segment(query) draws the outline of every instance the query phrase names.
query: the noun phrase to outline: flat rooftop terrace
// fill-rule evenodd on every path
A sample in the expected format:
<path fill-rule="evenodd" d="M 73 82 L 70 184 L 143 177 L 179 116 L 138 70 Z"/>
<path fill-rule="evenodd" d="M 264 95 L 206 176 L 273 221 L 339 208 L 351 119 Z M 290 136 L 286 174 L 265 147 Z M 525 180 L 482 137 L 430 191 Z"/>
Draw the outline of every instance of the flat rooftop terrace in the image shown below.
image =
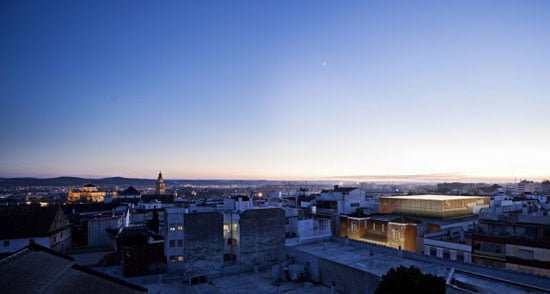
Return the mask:
<path fill-rule="evenodd" d="M 208 283 L 190 285 L 183 280 L 181 276 L 168 274 L 143 276 L 135 277 L 124 277 L 119 265 L 114 267 L 95 267 L 94 269 L 141 286 L 147 288 L 149 293 L 176 294 L 184 293 L 197 294 L 207 293 L 210 294 L 219 294 L 234 293 L 238 294 L 259 293 L 278 293 L 301 294 L 331 294 L 331 289 L 322 285 L 309 282 L 282 282 L 277 285 L 272 282 L 272 277 L 271 270 L 264 271 L 257 273 L 250 272 L 231 275 L 210 279 Z"/>
<path fill-rule="evenodd" d="M 323 243 L 321 242 L 298 246 L 298 250 L 308 253 L 312 255 L 370 273 L 380 277 L 392 268 L 401 265 L 408 267 L 413 266 L 418 267 L 422 272 L 435 274 L 439 276 L 447 276 L 451 271 L 444 266 L 437 264 L 417 261 L 401 257 L 396 254 L 366 250 L 358 246 L 346 245 L 335 242 L 329 242 Z"/>
<path fill-rule="evenodd" d="M 482 196 L 465 196 L 445 195 L 410 195 L 406 196 L 387 196 L 381 197 L 379 198 L 388 199 L 404 199 L 425 200 L 435 201 L 456 200 L 468 200 L 473 199 L 488 198 L 490 197 Z"/>
<path fill-rule="evenodd" d="M 357 269 L 371 274 L 380 277 L 386 273 L 389 269 L 402 265 L 407 267 L 414 266 L 418 268 L 425 273 L 431 273 L 446 278 L 450 275 L 453 269 L 458 270 L 462 273 L 467 273 L 485 277 L 496 286 L 509 287 L 509 286 L 530 288 L 534 287 L 540 290 L 532 293 L 539 293 L 541 292 L 550 293 L 550 279 L 540 276 L 531 275 L 523 273 L 471 264 L 456 262 L 423 255 L 349 240 L 347 246 L 344 239 L 340 239 L 329 242 L 321 242 L 296 246 L 295 249 L 323 259 L 331 261 Z"/>

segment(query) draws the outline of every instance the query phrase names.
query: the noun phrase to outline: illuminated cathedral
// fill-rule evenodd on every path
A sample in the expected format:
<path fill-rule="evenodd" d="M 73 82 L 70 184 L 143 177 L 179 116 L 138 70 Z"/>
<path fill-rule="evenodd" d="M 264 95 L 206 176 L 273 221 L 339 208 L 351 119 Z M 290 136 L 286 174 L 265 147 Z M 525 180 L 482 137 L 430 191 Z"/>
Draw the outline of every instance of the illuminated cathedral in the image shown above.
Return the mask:
<path fill-rule="evenodd" d="M 160 195 L 166 194 L 165 193 L 165 188 L 166 188 L 163 177 L 161 172 L 159 172 L 158 177 L 156 183 L 156 187 L 155 194 Z"/>

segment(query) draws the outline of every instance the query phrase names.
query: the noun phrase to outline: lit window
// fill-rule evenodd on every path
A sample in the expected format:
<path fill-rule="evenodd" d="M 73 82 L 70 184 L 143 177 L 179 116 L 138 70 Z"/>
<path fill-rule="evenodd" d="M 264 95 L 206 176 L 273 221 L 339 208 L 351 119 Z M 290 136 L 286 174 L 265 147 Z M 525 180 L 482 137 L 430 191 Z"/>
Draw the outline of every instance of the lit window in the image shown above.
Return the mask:
<path fill-rule="evenodd" d="M 184 257 L 180 255 L 178 256 L 177 257 L 177 261 L 179 262 L 183 262 L 184 261 Z"/>
<path fill-rule="evenodd" d="M 182 226 L 181 224 L 177 226 L 177 230 L 179 231 L 183 231 L 183 224 Z"/>
<path fill-rule="evenodd" d="M 357 223 L 353 222 L 351 224 L 351 232 L 357 232 L 358 230 Z"/>
<path fill-rule="evenodd" d="M 175 229 L 175 226 L 170 226 L 169 230 L 171 231 L 175 231 L 176 227 Z"/>
<path fill-rule="evenodd" d="M 393 233 L 393 239 L 395 240 L 399 240 L 401 236 L 400 235 L 400 231 L 394 229 L 392 233 Z"/>
<path fill-rule="evenodd" d="M 224 224 L 223 227 L 224 234 L 225 233 L 229 233 L 229 225 L 228 224 Z"/>

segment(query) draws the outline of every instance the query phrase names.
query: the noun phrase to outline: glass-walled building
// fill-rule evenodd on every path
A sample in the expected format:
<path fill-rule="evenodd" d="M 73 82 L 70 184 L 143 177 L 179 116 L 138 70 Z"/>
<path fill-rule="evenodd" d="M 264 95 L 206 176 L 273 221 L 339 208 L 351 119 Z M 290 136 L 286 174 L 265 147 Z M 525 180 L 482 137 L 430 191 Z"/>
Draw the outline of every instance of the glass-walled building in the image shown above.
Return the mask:
<path fill-rule="evenodd" d="M 381 197 L 379 201 L 379 212 L 383 214 L 392 214 L 390 213 L 427 217 L 444 218 L 459 217 L 477 214 L 481 208 L 488 207 L 490 202 L 490 197 L 472 196 L 458 196 L 436 195 L 412 195 L 410 196 L 395 196 Z"/>

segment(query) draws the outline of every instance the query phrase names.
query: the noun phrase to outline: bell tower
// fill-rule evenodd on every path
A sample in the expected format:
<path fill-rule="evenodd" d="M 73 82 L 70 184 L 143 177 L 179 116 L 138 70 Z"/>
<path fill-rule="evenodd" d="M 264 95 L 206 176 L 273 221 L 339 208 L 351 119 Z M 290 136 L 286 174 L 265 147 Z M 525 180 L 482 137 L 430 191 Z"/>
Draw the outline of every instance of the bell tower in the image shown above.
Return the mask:
<path fill-rule="evenodd" d="M 156 189 L 155 193 L 158 195 L 161 195 L 165 193 L 165 185 L 163 177 L 161 172 L 159 172 L 158 178 L 156 182 Z"/>

